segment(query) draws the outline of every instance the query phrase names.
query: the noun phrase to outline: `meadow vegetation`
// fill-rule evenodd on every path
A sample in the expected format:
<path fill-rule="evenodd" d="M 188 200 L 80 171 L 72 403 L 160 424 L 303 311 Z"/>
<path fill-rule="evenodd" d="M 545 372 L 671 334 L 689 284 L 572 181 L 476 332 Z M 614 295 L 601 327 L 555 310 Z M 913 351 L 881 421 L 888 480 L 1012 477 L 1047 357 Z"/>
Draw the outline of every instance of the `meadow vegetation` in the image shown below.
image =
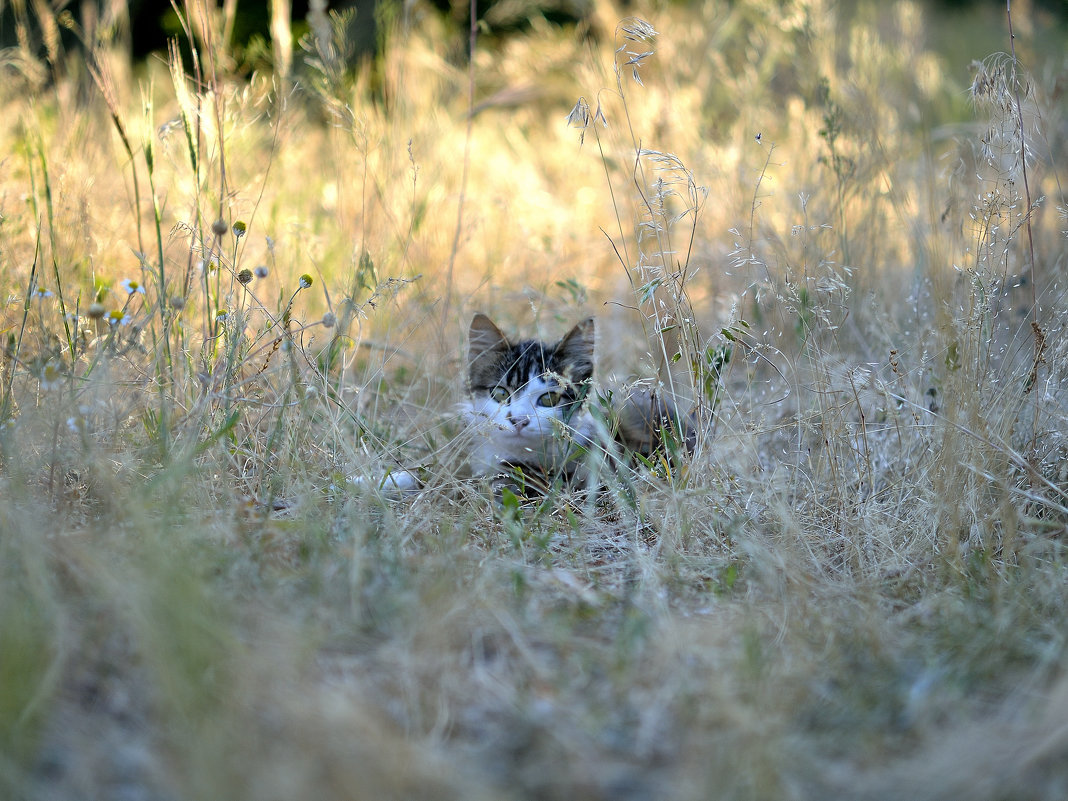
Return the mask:
<path fill-rule="evenodd" d="M 53 16 L 45 3 L 19 17 L 21 40 L 0 62 L 0 289 L 4 290 L 0 429 L 0 797 L 16 799 L 825 799 L 1062 799 L 1068 791 L 1065 526 L 1068 521 L 1066 200 L 1058 178 L 1066 153 L 1064 29 L 1029 6 L 1011 17 L 978 11 L 951 17 L 911 1 L 749 0 L 628 5 L 597 0 L 577 27 L 532 23 L 509 37 L 470 32 L 417 3 L 379 13 L 380 48 L 373 60 L 348 57 L 352 19 L 313 11 L 298 30 L 277 17 L 272 41 L 234 48 L 224 15 L 181 4 L 184 33 L 171 52 L 133 64 L 121 46 L 121 20 Z M 544 502 L 500 501 L 461 474 L 465 437 L 451 410 L 463 395 L 464 333 L 472 312 L 485 311 L 512 331 L 555 338 L 587 314 L 597 315 L 599 386 L 663 385 L 700 421 L 695 451 L 609 476 L 599 495 L 555 491 Z M 375 492 L 367 480 L 399 467 L 419 470 L 426 487 L 402 501 Z"/>

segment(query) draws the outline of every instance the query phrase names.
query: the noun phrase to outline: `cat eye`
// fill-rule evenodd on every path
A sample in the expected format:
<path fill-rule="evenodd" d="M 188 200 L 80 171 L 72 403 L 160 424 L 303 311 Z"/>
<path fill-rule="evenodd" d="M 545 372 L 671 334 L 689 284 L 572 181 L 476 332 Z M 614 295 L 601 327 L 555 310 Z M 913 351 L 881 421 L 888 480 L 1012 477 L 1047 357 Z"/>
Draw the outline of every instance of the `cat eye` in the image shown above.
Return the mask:
<path fill-rule="evenodd" d="M 499 403 L 503 403 L 508 399 L 510 394 L 506 388 L 501 386 L 497 386 L 490 390 L 489 395 L 493 400 Z"/>
<path fill-rule="evenodd" d="M 558 391 L 544 393 L 537 398 L 537 406 L 547 408 L 557 406 L 560 402 L 562 398 L 562 393 Z"/>

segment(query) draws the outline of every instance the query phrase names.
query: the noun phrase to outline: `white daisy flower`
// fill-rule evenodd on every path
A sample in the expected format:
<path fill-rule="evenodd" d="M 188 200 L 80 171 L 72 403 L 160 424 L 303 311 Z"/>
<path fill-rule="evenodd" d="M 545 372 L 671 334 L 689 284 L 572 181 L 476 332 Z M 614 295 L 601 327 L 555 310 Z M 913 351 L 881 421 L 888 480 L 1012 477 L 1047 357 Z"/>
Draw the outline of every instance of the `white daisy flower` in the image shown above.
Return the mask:
<path fill-rule="evenodd" d="M 120 283 L 124 291 L 129 295 L 136 293 L 144 294 L 146 289 L 137 281 L 133 279 L 125 278 Z"/>

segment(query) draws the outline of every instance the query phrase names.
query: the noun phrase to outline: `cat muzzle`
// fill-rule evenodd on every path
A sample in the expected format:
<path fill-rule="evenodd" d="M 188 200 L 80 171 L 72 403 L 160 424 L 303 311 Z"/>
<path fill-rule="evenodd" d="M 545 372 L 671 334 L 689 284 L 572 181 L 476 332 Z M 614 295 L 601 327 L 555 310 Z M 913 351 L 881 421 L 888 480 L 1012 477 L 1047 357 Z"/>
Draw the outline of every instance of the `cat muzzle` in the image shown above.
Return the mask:
<path fill-rule="evenodd" d="M 514 428 L 517 433 L 522 431 L 525 428 L 531 424 L 531 418 L 524 416 L 512 416 L 510 413 L 507 418 Z"/>

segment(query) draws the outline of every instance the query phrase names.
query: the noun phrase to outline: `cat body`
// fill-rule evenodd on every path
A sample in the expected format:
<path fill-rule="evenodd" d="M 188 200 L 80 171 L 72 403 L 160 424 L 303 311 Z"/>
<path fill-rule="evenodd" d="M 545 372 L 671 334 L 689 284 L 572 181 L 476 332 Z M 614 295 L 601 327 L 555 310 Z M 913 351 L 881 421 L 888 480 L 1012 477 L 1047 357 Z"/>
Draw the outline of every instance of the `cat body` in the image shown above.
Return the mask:
<path fill-rule="evenodd" d="M 617 468 L 621 458 L 628 459 L 636 455 L 647 459 L 664 450 L 668 436 L 683 448 L 692 449 L 695 439 L 692 420 L 681 418 L 674 405 L 650 390 L 626 392 L 616 403 L 590 392 L 594 369 L 595 323 L 591 317 L 574 326 L 558 343 L 548 344 L 532 339 L 511 342 L 487 316 L 475 314 L 469 332 L 468 375 L 469 401 L 461 408 L 475 444 L 469 461 L 475 476 L 509 476 L 545 489 L 558 479 L 571 485 L 587 482 L 597 471 L 590 469 L 598 464 Z"/>
<path fill-rule="evenodd" d="M 621 402 L 589 402 L 594 369 L 595 323 L 591 317 L 575 325 L 559 342 L 549 344 L 537 339 L 511 340 L 484 314 L 475 314 L 470 325 L 467 366 L 468 399 L 459 408 L 466 431 L 456 444 L 469 448 L 466 462 L 471 476 L 503 480 L 525 493 L 530 489 L 545 490 L 558 481 L 568 485 L 588 483 L 596 473 L 595 464 L 617 467 L 619 459 L 636 455 L 648 458 L 664 448 L 666 434 L 686 448 L 693 447 L 693 428 L 689 420 L 680 417 L 672 404 L 651 391 L 630 392 Z M 419 489 L 419 478 L 409 470 L 394 470 L 377 484 L 389 494 L 404 494 Z"/>

